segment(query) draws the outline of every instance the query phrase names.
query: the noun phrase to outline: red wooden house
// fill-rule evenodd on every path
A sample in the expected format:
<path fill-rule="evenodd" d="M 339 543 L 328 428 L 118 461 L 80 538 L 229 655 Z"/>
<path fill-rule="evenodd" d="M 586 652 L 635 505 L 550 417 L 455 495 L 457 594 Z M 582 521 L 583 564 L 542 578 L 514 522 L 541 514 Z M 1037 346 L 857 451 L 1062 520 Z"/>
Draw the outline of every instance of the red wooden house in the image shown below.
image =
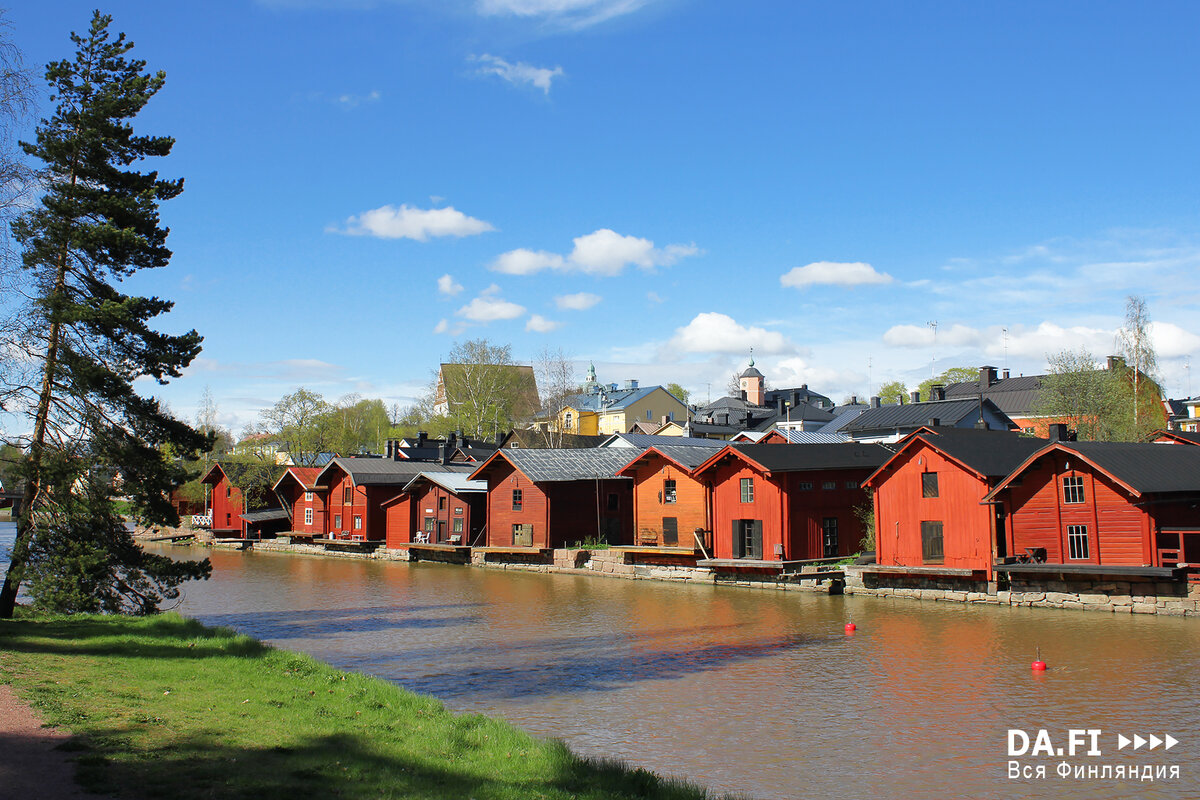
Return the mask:
<path fill-rule="evenodd" d="M 885 462 L 892 452 L 877 444 L 844 443 L 840 444 L 767 444 L 733 445 L 725 447 L 699 467 L 694 475 L 711 483 L 714 558 L 774 562 L 804 560 L 848 555 L 857 551 L 863 531 L 854 510 L 868 499 L 860 483 Z"/>
<path fill-rule="evenodd" d="M 863 484 L 873 491 L 876 528 L 876 563 L 882 567 L 904 567 L 915 573 L 952 573 L 970 570 L 991 581 L 994 558 L 1005 555 L 1004 516 L 993 505 L 982 502 L 986 494 L 1032 453 L 1048 442 L 1004 431 L 951 428 L 924 428 L 901 441 L 899 450 Z"/>
<path fill-rule="evenodd" d="M 293 467 L 288 468 L 272 488 L 283 506 L 287 510 L 290 522 L 290 529 L 293 534 L 308 537 L 322 537 L 326 534 L 325 491 L 317 489 L 316 480 L 321 471 L 318 467 Z"/>
<path fill-rule="evenodd" d="M 260 512 L 274 505 L 274 496 L 270 488 L 282 470 L 271 465 L 258 462 L 225 461 L 214 464 L 202 478 L 201 482 L 210 485 L 210 499 L 211 529 L 213 533 L 233 537 L 246 537 L 248 533 L 246 520 L 241 517 L 249 511 Z M 252 495 L 248 499 L 240 486 L 246 486 Z"/>
<path fill-rule="evenodd" d="M 488 487 L 487 514 L 487 546 L 499 547 L 561 548 L 590 539 L 599 539 L 612 544 L 633 544 L 632 480 L 616 474 L 629 461 L 629 453 L 621 448 L 586 449 L 500 450 L 471 473 L 471 480 L 485 480 Z"/>
<path fill-rule="evenodd" d="M 326 531 L 330 538 L 363 541 L 383 541 L 386 537 L 386 514 L 381 504 L 393 498 L 420 472 L 466 473 L 470 467 L 427 462 L 371 457 L 336 458 L 320 471 L 314 483 L 315 491 L 325 493 Z"/>
<path fill-rule="evenodd" d="M 715 453 L 714 448 L 683 445 L 659 445 L 643 451 L 616 473 L 633 479 L 633 506 L 635 542 L 639 545 L 694 548 L 697 531 L 703 542 L 707 542 L 706 534 L 712 530 L 711 511 L 711 489 L 707 482 L 694 477 L 695 470 Z"/>
<path fill-rule="evenodd" d="M 1010 573 L 1053 570 L 1059 573 L 1108 574 L 1104 571 L 1117 567 L 1117 573 L 1155 575 L 1161 568 L 1172 568 L 1181 562 L 1200 563 L 1200 448 L 1128 443 L 1080 442 L 1053 442 L 1034 452 L 988 494 L 985 500 L 1002 503 L 1007 513 L 1008 553 L 1042 563 L 1006 565 L 999 569 Z"/>
<path fill-rule="evenodd" d="M 415 476 L 398 495 L 382 503 L 386 519 L 386 546 L 390 549 L 401 548 L 414 542 L 438 544 L 469 545 L 477 541 L 482 533 L 486 523 L 487 486 L 485 482 L 469 480 L 464 473 L 422 472 Z"/>
<path fill-rule="evenodd" d="M 1190 431 L 1174 431 L 1165 429 L 1155 432 L 1152 438 L 1152 442 L 1160 444 L 1181 444 L 1200 445 L 1200 432 Z"/>

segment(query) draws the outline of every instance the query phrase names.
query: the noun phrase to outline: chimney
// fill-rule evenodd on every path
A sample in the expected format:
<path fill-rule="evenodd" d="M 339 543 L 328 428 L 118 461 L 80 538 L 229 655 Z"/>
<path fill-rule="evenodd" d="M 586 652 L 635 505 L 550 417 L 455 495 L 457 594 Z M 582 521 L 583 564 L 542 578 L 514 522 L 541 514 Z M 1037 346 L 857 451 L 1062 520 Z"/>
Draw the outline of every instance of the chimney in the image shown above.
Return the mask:
<path fill-rule="evenodd" d="M 452 447 L 446 441 L 438 444 L 438 461 L 444 465 L 449 464 L 452 451 Z"/>
<path fill-rule="evenodd" d="M 502 447 L 505 441 L 507 434 L 499 431 L 496 435 L 496 444 L 498 448 Z"/>
<path fill-rule="evenodd" d="M 390 460 L 394 458 L 394 440 L 388 438 L 385 442 L 385 458 Z"/>
<path fill-rule="evenodd" d="M 457 445 L 458 437 L 461 436 L 461 431 L 453 431 L 447 434 L 446 444 L 446 450 L 451 453 L 453 452 Z"/>
<path fill-rule="evenodd" d="M 920 403 L 920 390 L 914 390 L 910 392 L 910 399 L 912 403 Z"/>
<path fill-rule="evenodd" d="M 638 387 L 638 380 L 630 379 L 626 381 L 625 390 L 636 390 Z"/>
<path fill-rule="evenodd" d="M 940 419 L 935 417 L 928 419 L 927 426 L 935 428 L 940 425 Z"/>
<path fill-rule="evenodd" d="M 1068 441 L 1068 434 L 1067 425 L 1063 423 L 1053 423 L 1048 426 L 1048 439 L 1053 442 L 1061 442 Z"/>
<path fill-rule="evenodd" d="M 797 390 L 792 390 L 790 397 L 790 402 L 792 407 L 796 407 L 800 405 L 801 401 L 801 392 Z"/>
<path fill-rule="evenodd" d="M 425 447 L 428 439 L 428 434 L 424 431 L 419 431 L 417 437 L 416 447 L 421 448 Z"/>
<path fill-rule="evenodd" d="M 1123 357 L 1114 355 L 1107 356 L 1107 369 L 1111 371 L 1125 367 L 1125 362 Z"/>
<path fill-rule="evenodd" d="M 979 370 L 979 384 L 981 390 L 985 390 L 995 383 L 997 375 L 996 368 L 992 366 L 981 366 Z"/>
<path fill-rule="evenodd" d="M 945 386 L 940 384 L 935 384 L 930 387 L 930 399 L 936 401 L 943 401 L 946 399 L 945 392 Z"/>
<path fill-rule="evenodd" d="M 881 408 L 881 398 L 878 396 L 872 396 L 870 399 L 870 407 L 875 408 Z"/>
<path fill-rule="evenodd" d="M 858 403 L 858 399 L 856 395 L 852 396 L 851 396 L 849 405 L 857 405 Z"/>
<path fill-rule="evenodd" d="M 1002 379 L 1006 380 L 1009 379 L 1010 375 L 1010 370 L 1006 368 L 1002 372 Z"/>
<path fill-rule="evenodd" d="M 740 398 L 743 402 L 747 400 L 747 391 L 743 389 L 744 390 L 740 390 Z"/>
<path fill-rule="evenodd" d="M 777 395 L 776 400 L 777 412 L 779 416 L 784 416 L 786 412 L 786 402 L 783 395 Z"/>

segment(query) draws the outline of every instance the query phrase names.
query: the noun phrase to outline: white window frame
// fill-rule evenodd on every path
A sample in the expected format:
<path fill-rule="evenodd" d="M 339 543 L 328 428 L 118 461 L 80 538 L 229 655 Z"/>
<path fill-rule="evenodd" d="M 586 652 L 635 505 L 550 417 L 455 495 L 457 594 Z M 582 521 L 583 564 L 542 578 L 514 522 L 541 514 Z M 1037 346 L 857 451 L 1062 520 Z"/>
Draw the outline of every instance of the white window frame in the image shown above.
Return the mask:
<path fill-rule="evenodd" d="M 313 509 L 310 507 L 305 509 L 304 518 L 304 525 L 313 525 Z"/>

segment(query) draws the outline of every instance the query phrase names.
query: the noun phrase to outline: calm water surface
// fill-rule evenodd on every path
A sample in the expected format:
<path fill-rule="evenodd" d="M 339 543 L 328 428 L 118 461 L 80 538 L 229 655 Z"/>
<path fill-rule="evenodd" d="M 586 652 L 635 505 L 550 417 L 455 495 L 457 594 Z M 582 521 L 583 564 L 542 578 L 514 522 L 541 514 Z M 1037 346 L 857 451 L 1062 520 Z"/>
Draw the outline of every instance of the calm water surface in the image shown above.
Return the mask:
<path fill-rule="evenodd" d="M 214 578 L 188 587 L 180 610 L 208 623 L 219 624 L 442 699 L 449 708 L 501 716 L 536 734 L 562 738 L 579 752 L 615 757 L 724 790 L 760 798 L 839 797 L 1057 798 L 1200 797 L 1200 756 L 1194 731 L 1200 721 L 1200 620 L 1096 615 L 1048 610 L 986 608 L 471 569 L 451 565 L 388 563 L 169 547 L 162 550 L 178 557 L 212 557 Z M 1103 757 L 1018 759 L 1048 767 L 1046 780 L 1012 781 L 1006 777 L 1008 728 L 1048 729 L 1062 747 L 1069 728 L 1101 728 Z M 1064 761 L 1082 765 L 1179 765 L 1183 778 L 1172 783 L 1059 778 L 1054 768 Z M 1181 742 L 1170 751 L 1117 751 L 1116 735 L 1172 734 Z M 1037 645 L 1052 670 L 1035 678 L 1028 668 Z M 848 637 L 841 628 L 851 614 L 860 629 Z"/>

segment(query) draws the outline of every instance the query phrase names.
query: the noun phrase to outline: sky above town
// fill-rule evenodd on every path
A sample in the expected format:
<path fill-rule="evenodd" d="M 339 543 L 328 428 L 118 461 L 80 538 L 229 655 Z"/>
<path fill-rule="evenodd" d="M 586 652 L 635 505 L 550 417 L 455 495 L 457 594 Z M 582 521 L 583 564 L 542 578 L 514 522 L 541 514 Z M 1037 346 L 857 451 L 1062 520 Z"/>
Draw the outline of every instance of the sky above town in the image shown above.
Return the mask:
<path fill-rule="evenodd" d="M 127 289 L 176 300 L 160 328 L 203 333 L 205 349 L 181 379 L 153 390 L 182 417 L 193 417 L 206 386 L 235 434 L 283 395 L 303 386 L 333 401 L 352 393 L 404 406 L 422 393 L 456 341 L 485 337 L 528 364 L 545 348 L 562 349 L 582 377 L 592 362 L 601 382 L 681 383 L 699 403 L 719 397 L 750 356 L 774 387 L 806 385 L 838 402 L 896 379 L 914 385 L 947 367 L 989 364 L 1017 375 L 1045 372 L 1048 354 L 1084 346 L 1099 359 L 1113 352 L 1129 294 L 1146 297 L 1165 391 L 1172 398 L 1200 393 L 1189 359 L 1200 352 L 1200 80 L 1200 5 L 1193 2 L 810 2 L 806 0 L 215 0 L 199 3 L 119 1 L 103 5 L 152 69 L 166 71 L 167 85 L 135 121 L 140 132 L 176 136 L 174 152 L 153 167 L 186 180 L 184 194 L 162 207 L 175 257 L 169 267 L 130 279 Z M 94 1 L 40 0 L 9 8 L 10 35 L 35 69 L 74 52 L 67 34 L 87 29 Z"/>

